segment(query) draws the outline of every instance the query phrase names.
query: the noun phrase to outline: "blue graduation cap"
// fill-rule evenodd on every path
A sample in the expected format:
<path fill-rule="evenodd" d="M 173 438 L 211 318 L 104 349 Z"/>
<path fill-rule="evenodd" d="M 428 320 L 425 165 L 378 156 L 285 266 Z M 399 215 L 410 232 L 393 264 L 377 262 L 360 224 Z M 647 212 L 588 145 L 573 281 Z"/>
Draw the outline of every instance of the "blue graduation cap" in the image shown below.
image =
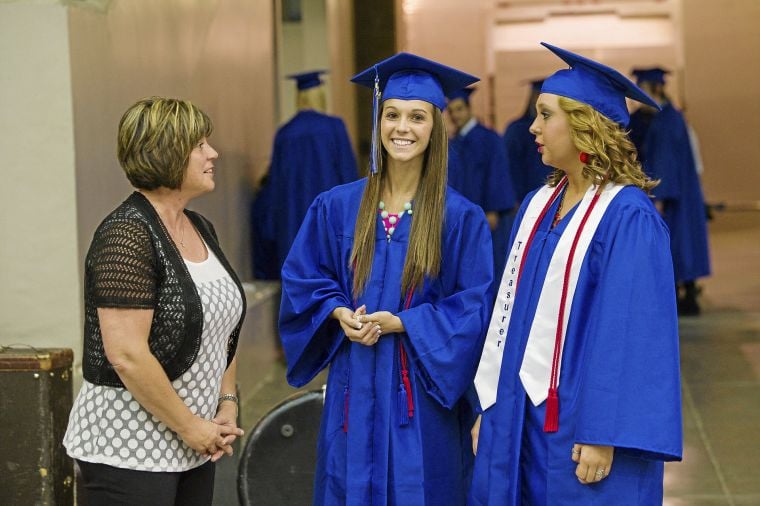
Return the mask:
<path fill-rule="evenodd" d="M 304 90 L 322 85 L 321 75 L 327 73 L 326 69 L 294 74 L 286 76 L 287 78 L 296 80 L 298 90 Z"/>
<path fill-rule="evenodd" d="M 625 127 L 628 125 L 630 118 L 625 99 L 627 97 L 660 110 L 659 105 L 648 95 L 631 81 L 613 68 L 607 66 L 582 56 L 544 42 L 540 43 L 554 53 L 572 68 L 558 71 L 544 81 L 541 89 L 542 93 L 555 94 L 576 100 L 589 105 L 608 118 Z"/>
<path fill-rule="evenodd" d="M 439 63 L 409 53 L 401 52 L 372 66 L 353 77 L 350 81 L 363 86 L 374 88 L 376 80 L 383 100 L 394 98 L 405 100 L 422 100 L 432 104 L 442 111 L 446 105 L 446 95 L 480 80 L 476 77 Z"/>
<path fill-rule="evenodd" d="M 632 70 L 632 74 L 635 76 L 639 85 L 644 82 L 649 82 L 661 84 L 665 84 L 665 75 L 669 73 L 668 70 L 658 67 L 654 67 L 650 68 L 637 68 Z"/>
<path fill-rule="evenodd" d="M 373 131 L 370 157 L 371 171 L 374 175 L 377 170 L 376 162 L 377 158 L 376 132 L 380 100 L 394 99 L 427 101 L 442 111 L 446 106 L 446 95 L 479 81 L 477 77 L 428 59 L 410 53 L 402 52 L 375 64 L 354 76 L 351 81 L 357 84 L 373 89 Z"/>
<path fill-rule="evenodd" d="M 462 99 L 465 103 L 469 104 L 469 99 L 472 94 L 477 89 L 473 87 L 467 87 L 465 88 L 461 88 L 452 92 L 449 94 L 447 94 L 447 97 L 450 102 L 457 99 Z"/>

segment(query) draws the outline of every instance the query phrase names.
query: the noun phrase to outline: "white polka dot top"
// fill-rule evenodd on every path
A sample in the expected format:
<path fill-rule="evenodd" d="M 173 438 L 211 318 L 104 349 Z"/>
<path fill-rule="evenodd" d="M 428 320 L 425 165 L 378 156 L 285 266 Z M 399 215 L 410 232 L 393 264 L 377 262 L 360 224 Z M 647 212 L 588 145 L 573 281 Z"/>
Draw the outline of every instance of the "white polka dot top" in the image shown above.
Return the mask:
<path fill-rule="evenodd" d="M 96 385 L 85 381 L 74 402 L 63 443 L 70 457 L 89 462 L 136 470 L 162 472 L 180 472 L 200 466 L 208 460 L 185 444 L 175 433 L 145 410 L 126 389 Z M 228 339 L 242 313 L 242 298 L 237 287 L 212 251 L 207 248 L 209 258 L 201 263 L 185 262 L 201 298 L 204 322 L 199 353 L 189 370 L 171 383 L 176 392 L 193 413 L 207 419 L 215 417 L 222 377 L 226 369 Z"/>

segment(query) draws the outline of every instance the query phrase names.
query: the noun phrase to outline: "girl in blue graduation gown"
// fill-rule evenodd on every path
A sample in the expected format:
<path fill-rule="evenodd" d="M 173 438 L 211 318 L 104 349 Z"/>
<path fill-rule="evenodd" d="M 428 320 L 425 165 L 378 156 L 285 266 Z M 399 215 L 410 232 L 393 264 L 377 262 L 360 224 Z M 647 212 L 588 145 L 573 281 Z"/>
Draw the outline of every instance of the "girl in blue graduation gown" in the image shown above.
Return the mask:
<path fill-rule="evenodd" d="M 421 505 L 464 504 L 466 498 L 472 412 L 464 399 L 474 377 L 488 316 L 488 291 L 492 281 L 490 232 L 482 210 L 445 185 L 447 140 L 440 110 L 444 107 L 443 88 L 467 85 L 476 78 L 403 52 L 356 76 L 353 81 L 383 89 L 382 100 L 378 96 L 377 155 L 370 177 L 322 193 L 313 202 L 283 267 L 280 332 L 288 364 L 287 379 L 294 386 L 303 386 L 325 367 L 330 369 L 319 439 L 314 498 L 315 505 Z"/>
<path fill-rule="evenodd" d="M 551 168 L 543 164 L 540 154 L 536 152 L 534 138 L 529 129 L 535 118 L 535 104 L 544 79 L 531 81 L 531 93 L 526 110 L 522 117 L 516 119 L 507 125 L 503 135 L 503 140 L 507 154 L 507 163 L 514 186 L 515 194 L 518 204 L 522 202 L 530 192 L 542 186 L 551 172 Z"/>
<path fill-rule="evenodd" d="M 664 91 L 666 70 L 659 68 L 633 70 L 638 84 L 661 105 L 661 112 L 645 107 L 641 108 L 639 125 L 632 125 L 632 136 L 639 130 L 637 136 L 641 145 L 639 156 L 646 172 L 654 179 L 661 181 L 652 193 L 660 205 L 660 210 L 670 231 L 675 280 L 683 291 L 678 298 L 679 313 L 683 315 L 695 315 L 700 313 L 695 280 L 710 274 L 710 266 L 704 198 L 686 122 L 681 112 L 673 106 Z M 641 118 L 649 118 L 643 128 Z"/>
<path fill-rule="evenodd" d="M 537 104 L 537 117 L 531 127 L 545 163 L 556 168 L 547 186 L 528 194 L 517 215 L 510 242 L 510 258 L 503 277 L 475 382 L 483 412 L 472 431 L 477 451 L 469 500 L 470 505 L 653 505 L 662 503 L 663 461 L 681 459 L 682 441 L 677 321 L 667 228 L 646 194 L 656 185 L 642 172 L 634 147 L 622 129 L 629 119 L 624 96 L 651 104 L 652 100 L 617 71 L 554 46 L 545 45 L 573 67 L 547 78 Z"/>
<path fill-rule="evenodd" d="M 661 203 L 662 215 L 670 231 L 671 238 L 670 242 L 675 281 L 682 287 L 683 293 L 678 296 L 679 312 L 683 315 L 696 315 L 700 313 L 695 280 L 710 275 L 710 266 L 707 227 L 703 193 L 689 139 L 688 128 L 682 115 L 670 102 L 664 102 L 661 110 L 652 120 L 645 139 L 645 152 L 644 167 L 651 176 L 661 180 L 661 184 L 654 190 L 655 199 Z"/>
<path fill-rule="evenodd" d="M 287 255 L 309 207 L 318 194 L 340 184 L 357 180 L 357 168 L 347 130 L 341 118 L 324 113 L 325 103 L 324 91 L 320 77 L 322 70 L 291 75 L 287 77 L 296 80 L 298 91 L 297 100 L 299 109 L 295 116 L 278 130 L 274 139 L 267 187 L 263 191 L 266 198 L 265 206 L 256 206 L 257 213 L 253 218 L 254 231 L 262 222 L 268 226 L 268 234 L 264 240 L 268 239 L 272 257 L 262 259 L 266 268 L 273 264 L 278 276 Z"/>
<path fill-rule="evenodd" d="M 452 122 L 457 129 L 457 134 L 450 139 L 449 148 L 449 156 L 456 159 L 459 163 L 449 164 L 449 185 L 471 201 L 479 205 L 485 212 L 491 228 L 494 262 L 494 272 L 499 272 L 503 269 L 506 252 L 506 245 L 512 225 L 516 201 L 513 182 L 509 172 L 513 169 L 507 164 L 507 153 L 501 138 L 496 132 L 477 121 L 473 115 L 469 97 L 476 89 L 466 88 L 449 94 L 447 108 Z"/>
<path fill-rule="evenodd" d="M 689 139 L 687 125 L 680 112 L 669 101 L 662 104 L 662 110 L 653 117 L 645 142 L 647 156 L 644 164 L 651 176 L 663 181 L 654 191 L 655 198 L 663 203 L 663 216 L 671 232 L 671 244 L 676 280 L 680 282 L 693 280 L 710 274 L 709 253 L 708 249 L 706 219 L 704 209 L 704 199 Z"/>

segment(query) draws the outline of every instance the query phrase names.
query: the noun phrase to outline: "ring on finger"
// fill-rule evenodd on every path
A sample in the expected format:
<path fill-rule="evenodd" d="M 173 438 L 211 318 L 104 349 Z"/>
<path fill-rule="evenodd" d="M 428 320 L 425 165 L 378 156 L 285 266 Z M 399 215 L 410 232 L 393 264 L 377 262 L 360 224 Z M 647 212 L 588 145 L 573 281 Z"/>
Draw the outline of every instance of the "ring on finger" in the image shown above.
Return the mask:
<path fill-rule="evenodd" d="M 571 452 L 572 450 L 572 455 L 580 455 L 581 453 L 581 451 L 580 450 L 572 449 Z"/>

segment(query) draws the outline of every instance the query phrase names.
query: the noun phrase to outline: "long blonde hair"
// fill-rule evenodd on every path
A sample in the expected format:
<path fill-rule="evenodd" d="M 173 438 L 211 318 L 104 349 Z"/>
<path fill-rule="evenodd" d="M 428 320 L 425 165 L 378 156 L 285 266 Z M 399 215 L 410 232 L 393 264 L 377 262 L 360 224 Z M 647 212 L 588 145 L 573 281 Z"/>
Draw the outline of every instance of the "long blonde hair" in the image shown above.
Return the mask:
<path fill-rule="evenodd" d="M 636 186 L 648 193 L 659 184 L 659 180 L 652 180 L 643 172 L 635 146 L 621 127 L 588 105 L 566 97 L 559 97 L 559 106 L 568 116 L 571 137 L 576 148 L 590 155 L 583 169 L 583 175 L 592 179 L 595 185 L 608 181 L 619 184 Z M 556 186 L 565 174 L 556 169 L 548 178 L 548 185 Z"/>
<path fill-rule="evenodd" d="M 426 151 L 420 181 L 415 195 L 409 242 L 402 277 L 401 289 L 403 294 L 416 287 L 421 287 L 425 276 L 433 278 L 439 274 L 441 263 L 441 249 L 447 176 L 448 150 L 448 139 L 441 111 L 433 106 L 433 125 L 430 142 Z M 369 175 L 359 208 L 355 228 L 353 248 L 351 255 L 351 266 L 354 275 L 353 284 L 353 292 L 355 299 L 363 293 L 370 275 L 374 257 L 378 208 L 387 176 L 384 167 L 387 155 L 380 138 L 380 129 L 378 126 L 375 140 L 378 144 L 377 174 Z"/>

